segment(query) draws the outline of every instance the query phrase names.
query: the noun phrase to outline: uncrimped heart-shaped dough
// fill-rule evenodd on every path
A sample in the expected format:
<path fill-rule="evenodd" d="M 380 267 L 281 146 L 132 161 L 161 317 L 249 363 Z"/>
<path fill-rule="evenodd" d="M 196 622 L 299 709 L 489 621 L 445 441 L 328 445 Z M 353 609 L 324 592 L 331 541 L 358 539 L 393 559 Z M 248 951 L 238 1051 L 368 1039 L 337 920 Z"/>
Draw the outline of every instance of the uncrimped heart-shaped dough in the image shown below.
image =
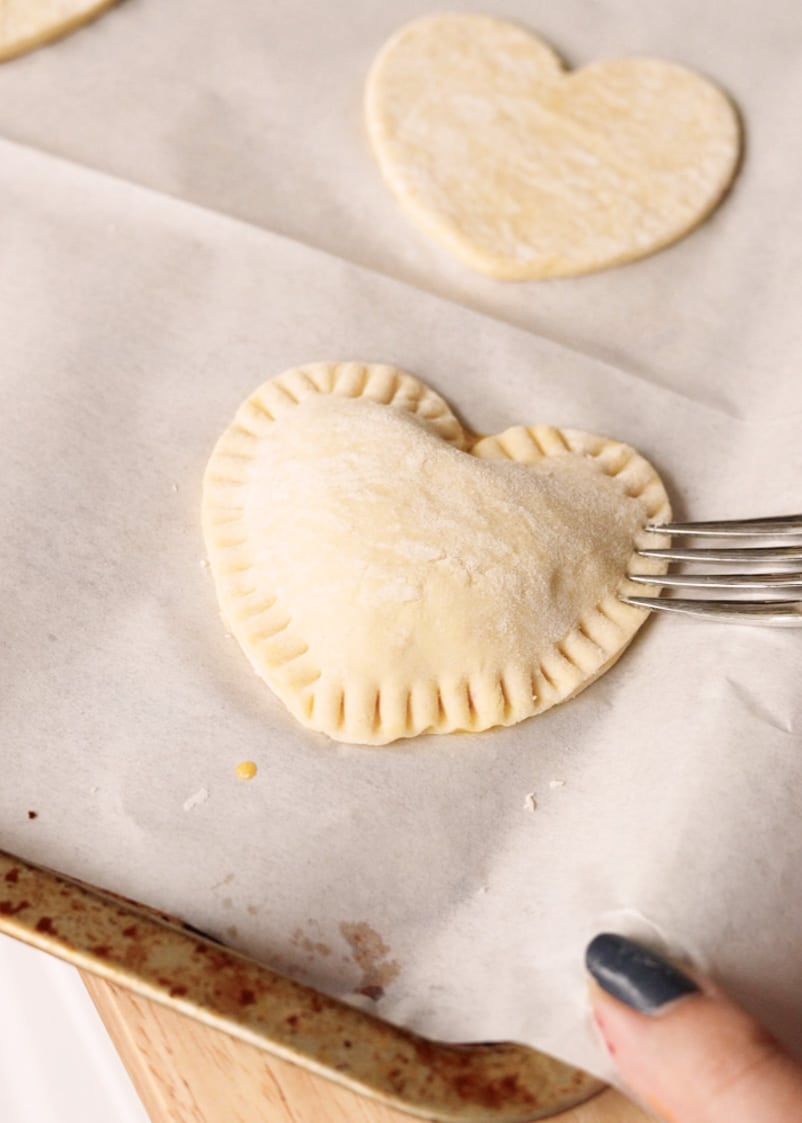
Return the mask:
<path fill-rule="evenodd" d="M 494 277 L 519 280 L 580 274 L 643 257 L 679 239 L 705 218 L 723 196 L 739 159 L 740 131 L 735 108 L 716 86 L 685 68 L 655 59 L 635 58 L 598 62 L 568 74 L 550 46 L 512 23 L 476 14 L 441 14 L 418 19 L 397 32 L 380 52 L 369 75 L 366 96 L 367 123 L 372 144 L 385 179 L 406 211 L 418 225 L 471 266 Z"/>
<path fill-rule="evenodd" d="M 0 60 L 14 57 L 70 32 L 93 18 L 117 0 L 0 0 Z"/>
<path fill-rule="evenodd" d="M 482 439 L 466 431 L 441 397 L 408 373 L 383 365 L 319 363 L 288 371 L 263 385 L 243 403 L 210 457 L 204 481 L 203 522 L 207 549 L 223 616 L 256 670 L 301 723 L 341 741 L 379 744 L 425 732 L 476 731 L 517 722 L 574 695 L 613 663 L 645 619 L 647 613 L 620 600 L 619 594 L 638 589 L 625 574 L 664 573 L 664 563 L 639 557 L 635 548 L 655 535 L 642 527 L 671 516 L 665 490 L 653 468 L 630 447 L 589 433 L 546 426 L 519 427 Z"/>

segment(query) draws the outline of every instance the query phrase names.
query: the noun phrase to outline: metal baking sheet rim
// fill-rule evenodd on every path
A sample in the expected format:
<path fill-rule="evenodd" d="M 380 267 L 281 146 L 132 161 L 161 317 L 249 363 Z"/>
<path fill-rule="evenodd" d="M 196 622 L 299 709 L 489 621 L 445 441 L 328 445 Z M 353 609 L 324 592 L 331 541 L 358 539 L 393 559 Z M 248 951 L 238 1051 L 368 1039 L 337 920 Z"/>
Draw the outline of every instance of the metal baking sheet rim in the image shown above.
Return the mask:
<path fill-rule="evenodd" d="M 401 1111 L 443 1123 L 525 1123 L 554 1116 L 579 1105 L 605 1088 L 595 1077 L 526 1046 L 510 1043 L 454 1045 L 431 1042 L 285 977 L 165 915 L 0 851 L 0 931 L 257 1047 Z"/>

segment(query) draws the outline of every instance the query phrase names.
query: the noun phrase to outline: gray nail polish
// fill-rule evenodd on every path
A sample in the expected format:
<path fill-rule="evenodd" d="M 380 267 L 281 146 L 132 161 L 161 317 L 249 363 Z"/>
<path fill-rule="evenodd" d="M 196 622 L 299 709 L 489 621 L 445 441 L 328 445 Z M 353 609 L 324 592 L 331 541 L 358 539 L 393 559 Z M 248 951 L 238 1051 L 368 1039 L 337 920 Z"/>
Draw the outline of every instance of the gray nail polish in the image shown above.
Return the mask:
<path fill-rule="evenodd" d="M 605 933 L 593 938 L 586 951 L 586 967 L 602 989 L 639 1012 L 650 1014 L 683 996 L 699 991 L 699 987 L 686 975 L 657 953 L 623 936 Z"/>

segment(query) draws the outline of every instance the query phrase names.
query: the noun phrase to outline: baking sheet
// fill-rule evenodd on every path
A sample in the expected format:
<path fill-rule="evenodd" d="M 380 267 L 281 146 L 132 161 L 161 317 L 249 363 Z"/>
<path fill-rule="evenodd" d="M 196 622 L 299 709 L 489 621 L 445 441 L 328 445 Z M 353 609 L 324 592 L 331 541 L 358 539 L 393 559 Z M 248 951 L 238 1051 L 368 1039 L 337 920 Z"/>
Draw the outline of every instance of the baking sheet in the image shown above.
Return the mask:
<path fill-rule="evenodd" d="M 771 24 L 753 1 L 707 7 L 607 4 L 481 4 L 540 29 L 574 61 L 637 50 L 678 59 L 717 77 L 735 96 L 747 122 L 748 155 L 732 196 L 697 235 L 646 262 L 581 280 L 510 286 L 468 276 L 397 215 L 367 153 L 358 115 L 363 71 L 385 35 L 423 6 L 347 4 L 334 15 L 324 4 L 213 5 L 130 0 L 64 43 L 0 68 L 0 366 L 0 492 L 2 604 L 0 846 L 165 909 L 295 976 L 432 1036 L 456 1040 L 517 1038 L 605 1074 L 608 1068 L 587 1024 L 581 951 L 593 933 L 611 927 L 660 941 L 714 971 L 801 1052 L 802 935 L 799 791 L 802 646 L 796 633 L 652 620 L 615 668 L 574 702 L 512 729 L 476 736 L 431 737 L 376 750 L 337 745 L 295 727 L 223 631 L 204 558 L 198 515 L 202 469 L 218 433 L 251 388 L 288 366 L 326 358 L 393 362 L 428 380 L 480 432 L 540 421 L 591 429 L 632 442 L 662 470 L 680 517 L 775 514 L 800 508 L 799 239 L 802 154 L 780 141 L 799 93 L 802 19 L 790 5 L 775 5 Z M 243 784 L 233 770 L 245 758 L 258 762 L 257 779 Z"/>

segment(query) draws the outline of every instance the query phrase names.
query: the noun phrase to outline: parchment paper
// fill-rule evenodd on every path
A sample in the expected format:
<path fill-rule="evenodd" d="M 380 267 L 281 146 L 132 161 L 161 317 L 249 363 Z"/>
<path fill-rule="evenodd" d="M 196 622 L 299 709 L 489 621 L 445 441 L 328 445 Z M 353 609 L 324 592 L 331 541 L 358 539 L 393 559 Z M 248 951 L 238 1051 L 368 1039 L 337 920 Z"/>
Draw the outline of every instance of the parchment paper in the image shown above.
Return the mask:
<path fill-rule="evenodd" d="M 647 937 L 711 970 L 802 1053 L 802 874 L 799 803 L 802 634 L 652 619 L 617 666 L 576 700 L 506 732 L 420 739 L 379 750 L 340 746 L 297 728 L 225 634 L 204 560 L 199 523 L 200 480 L 211 446 L 244 395 L 285 367 L 323 358 L 394 362 L 430 382 L 475 430 L 490 432 L 521 421 L 580 426 L 632 442 L 662 470 L 680 518 L 784 513 L 802 507 L 800 328 L 802 152 L 794 141 L 802 84 L 802 19 L 795 5 L 657 3 L 465 4 L 524 20 L 576 62 L 639 50 L 696 66 L 730 89 L 745 116 L 748 154 L 733 192 L 713 219 L 683 243 L 642 263 L 580 280 L 509 286 L 472 276 L 413 231 L 391 201 L 369 157 L 359 115 L 363 73 L 384 38 L 423 4 L 208 2 L 128 0 L 95 24 L 53 47 L 0 67 L 0 500 L 1 650 L 0 846 L 162 908 L 296 976 L 434 1037 L 461 1040 L 521 1039 L 606 1075 L 606 1063 L 587 1025 L 582 952 L 592 934 L 611 928 Z M 236 780 L 235 764 L 252 758 L 260 770 L 250 784 Z"/>

